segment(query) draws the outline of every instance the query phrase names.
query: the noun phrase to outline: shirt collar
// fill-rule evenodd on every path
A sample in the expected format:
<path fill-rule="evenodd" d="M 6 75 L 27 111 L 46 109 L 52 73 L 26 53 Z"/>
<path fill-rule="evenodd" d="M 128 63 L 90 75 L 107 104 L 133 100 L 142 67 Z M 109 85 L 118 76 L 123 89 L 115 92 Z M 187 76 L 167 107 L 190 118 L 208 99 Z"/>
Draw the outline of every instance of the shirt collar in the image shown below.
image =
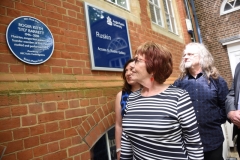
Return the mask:
<path fill-rule="evenodd" d="M 196 78 L 192 76 L 192 75 L 188 73 L 187 75 L 187 79 L 197 79 L 204 75 L 204 74 L 205 73 L 201 72 L 197 74 Z"/>

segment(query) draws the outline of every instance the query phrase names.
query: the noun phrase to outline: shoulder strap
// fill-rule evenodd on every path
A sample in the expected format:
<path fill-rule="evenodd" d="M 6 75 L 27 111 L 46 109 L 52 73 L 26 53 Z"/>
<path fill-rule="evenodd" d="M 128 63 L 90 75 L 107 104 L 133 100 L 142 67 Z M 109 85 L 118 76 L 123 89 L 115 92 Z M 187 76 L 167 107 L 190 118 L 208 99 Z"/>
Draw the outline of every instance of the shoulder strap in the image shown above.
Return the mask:
<path fill-rule="evenodd" d="M 131 94 L 125 91 L 122 91 L 122 94 L 120 103 L 121 107 L 121 111 L 122 117 L 123 117 L 125 113 L 125 109 L 127 104 L 127 102 L 129 95 Z"/>

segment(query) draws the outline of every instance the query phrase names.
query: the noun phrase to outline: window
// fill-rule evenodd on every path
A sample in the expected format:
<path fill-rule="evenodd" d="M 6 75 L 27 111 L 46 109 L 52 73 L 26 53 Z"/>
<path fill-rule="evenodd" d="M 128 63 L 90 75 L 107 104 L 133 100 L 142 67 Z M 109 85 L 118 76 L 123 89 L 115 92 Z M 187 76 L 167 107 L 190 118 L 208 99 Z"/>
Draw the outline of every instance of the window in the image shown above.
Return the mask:
<path fill-rule="evenodd" d="M 162 18 L 163 20 L 162 15 L 160 5 L 158 0 L 149 0 L 150 11 L 151 15 L 152 22 L 157 24 L 158 25 L 162 26 L 162 28 L 164 24 L 163 23 Z"/>
<path fill-rule="evenodd" d="M 174 13 L 172 6 L 172 0 L 163 0 L 165 13 L 166 19 L 166 23 L 169 31 L 170 31 L 177 34 L 176 24 L 175 20 Z"/>
<path fill-rule="evenodd" d="M 167 27 L 169 31 L 174 33 L 177 34 L 178 34 L 177 29 L 176 21 L 175 19 L 174 12 L 172 4 L 172 0 L 149 0 L 149 5 L 150 9 L 151 17 L 152 22 L 162 27 L 165 27 L 164 24 L 166 23 L 166 29 Z M 165 19 L 163 19 L 163 13 L 165 13 Z M 160 6 L 163 5 L 163 7 Z"/>
<path fill-rule="evenodd" d="M 224 0 L 222 3 L 220 11 L 220 15 L 222 15 L 235 11 L 240 9 L 240 0 Z"/>
<path fill-rule="evenodd" d="M 92 148 L 91 151 L 91 160 L 113 160 L 117 159 L 116 151 L 115 138 L 115 127 L 112 128 L 104 134 Z"/>
<path fill-rule="evenodd" d="M 128 8 L 129 4 L 128 6 L 128 0 L 106 0 L 115 4 L 116 4 L 116 5 L 126 9 L 129 10 L 129 6 Z"/>

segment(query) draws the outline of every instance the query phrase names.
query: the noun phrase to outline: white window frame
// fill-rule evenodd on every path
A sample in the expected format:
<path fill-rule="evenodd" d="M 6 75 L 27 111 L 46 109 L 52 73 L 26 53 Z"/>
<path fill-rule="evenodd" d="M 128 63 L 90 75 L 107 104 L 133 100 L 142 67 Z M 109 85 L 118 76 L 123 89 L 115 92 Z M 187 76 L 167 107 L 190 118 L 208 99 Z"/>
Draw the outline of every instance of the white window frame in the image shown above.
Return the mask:
<path fill-rule="evenodd" d="M 162 24 L 161 25 L 156 22 L 155 23 L 152 19 L 152 16 L 151 19 L 152 23 L 153 23 L 159 26 L 164 27 L 164 22 L 162 10 L 159 0 L 157 0 L 157 3 L 159 4 L 155 4 L 154 1 L 156 0 L 148 0 L 149 4 L 149 10 L 150 8 L 150 4 L 153 5 L 154 9 L 154 16 L 156 17 L 154 17 L 156 21 L 158 20 L 156 11 L 155 7 L 159 9 L 160 11 L 160 19 Z"/>
<path fill-rule="evenodd" d="M 232 73 L 232 77 L 233 75 L 234 77 L 235 69 L 237 65 L 240 61 L 240 39 L 238 39 L 228 42 L 222 43 L 223 47 L 225 45 L 227 45 L 228 57 L 229 57 L 230 65 Z M 232 141 L 232 138 L 231 139 Z"/>
<path fill-rule="evenodd" d="M 168 15 L 170 19 L 169 18 L 170 24 L 170 28 L 168 28 L 168 25 L 167 27 L 169 31 L 173 33 L 178 34 L 178 31 L 176 23 L 175 15 L 173 7 L 172 0 L 162 0 L 165 1 L 167 9 L 167 12 L 165 9 L 165 14 L 166 14 Z M 173 26 L 175 29 L 175 31 L 173 31 Z M 171 13 L 172 12 L 173 15 L 171 15 Z M 169 5 L 170 3 L 170 7 Z M 169 11 L 171 10 L 171 12 Z M 167 24 L 167 22 L 165 23 Z"/>
<path fill-rule="evenodd" d="M 111 0 L 105 0 L 120 7 L 129 11 L 130 10 L 129 5 L 129 0 L 125 0 L 126 4 L 126 8 L 118 4 L 118 0 L 113 0 L 116 2 L 112 2 Z"/>
<path fill-rule="evenodd" d="M 233 0 L 234 2 L 233 8 L 226 11 L 224 11 L 224 9 L 226 5 L 228 2 L 228 0 L 224 0 L 221 5 L 220 11 L 220 15 L 222 15 L 230 13 L 236 11 L 236 10 L 240 10 L 240 6 L 236 7 L 235 6 L 236 0 Z"/>

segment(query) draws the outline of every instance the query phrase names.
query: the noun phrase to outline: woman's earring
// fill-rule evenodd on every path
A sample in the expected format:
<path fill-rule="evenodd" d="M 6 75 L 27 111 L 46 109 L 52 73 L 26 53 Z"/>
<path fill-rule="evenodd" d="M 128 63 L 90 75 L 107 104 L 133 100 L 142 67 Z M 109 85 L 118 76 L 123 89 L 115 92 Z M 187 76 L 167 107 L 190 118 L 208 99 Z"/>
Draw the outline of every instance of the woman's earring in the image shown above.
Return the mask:
<path fill-rule="evenodd" d="M 154 81 L 154 77 L 152 77 L 150 79 L 152 83 Z"/>

